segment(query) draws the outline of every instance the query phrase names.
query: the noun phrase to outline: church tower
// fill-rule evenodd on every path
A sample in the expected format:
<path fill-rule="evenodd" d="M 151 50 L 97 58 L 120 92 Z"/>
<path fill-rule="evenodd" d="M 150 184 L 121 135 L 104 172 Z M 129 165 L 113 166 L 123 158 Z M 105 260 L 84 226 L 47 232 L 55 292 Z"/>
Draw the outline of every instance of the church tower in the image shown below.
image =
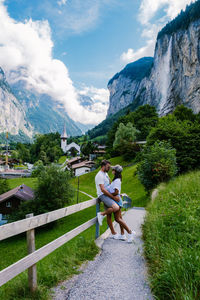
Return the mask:
<path fill-rule="evenodd" d="M 66 153 L 67 141 L 67 140 L 66 125 L 64 124 L 63 132 L 61 136 L 61 149 L 62 149 L 64 153 Z"/>

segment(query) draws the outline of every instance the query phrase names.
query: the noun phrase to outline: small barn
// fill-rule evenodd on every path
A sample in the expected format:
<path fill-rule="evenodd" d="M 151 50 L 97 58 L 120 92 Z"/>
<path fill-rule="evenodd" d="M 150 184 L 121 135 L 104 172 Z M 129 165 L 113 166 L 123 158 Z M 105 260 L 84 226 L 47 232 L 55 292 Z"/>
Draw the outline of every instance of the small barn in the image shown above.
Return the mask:
<path fill-rule="evenodd" d="M 22 185 L 15 188 L 5 193 L 0 195 L 0 214 L 4 215 L 8 215 L 12 213 L 13 211 L 17 210 L 22 201 L 26 201 L 33 200 L 34 198 L 34 191 L 29 187 L 23 184 Z"/>

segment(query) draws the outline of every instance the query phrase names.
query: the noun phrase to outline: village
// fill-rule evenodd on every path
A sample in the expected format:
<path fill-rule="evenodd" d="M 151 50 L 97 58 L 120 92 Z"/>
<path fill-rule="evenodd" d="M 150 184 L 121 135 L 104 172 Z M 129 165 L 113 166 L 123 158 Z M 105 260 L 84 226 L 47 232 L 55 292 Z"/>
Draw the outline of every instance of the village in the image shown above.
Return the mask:
<path fill-rule="evenodd" d="M 102 157 L 106 152 L 106 146 L 95 144 L 95 150 L 87 156 L 83 155 L 81 152 L 81 146 L 75 142 L 67 143 L 68 138 L 66 130 L 66 126 L 64 125 L 62 134 L 60 136 L 60 147 L 63 153 L 62 158 L 62 163 L 58 162 L 54 164 L 64 171 L 68 171 L 72 177 L 78 177 L 85 174 L 95 170 L 97 166 L 95 161 L 98 157 Z M 35 199 L 34 198 L 34 190 L 25 184 L 22 184 L 0 195 L 0 225 L 6 224 L 9 215 L 18 209 L 21 203 Z M 28 162 L 20 163 L 20 158 L 12 158 L 12 150 L 9 149 L 9 145 L 7 141 L 6 150 L 1 151 L 0 168 L 0 180 L 5 179 L 30 178 L 37 169 L 38 167 Z"/>

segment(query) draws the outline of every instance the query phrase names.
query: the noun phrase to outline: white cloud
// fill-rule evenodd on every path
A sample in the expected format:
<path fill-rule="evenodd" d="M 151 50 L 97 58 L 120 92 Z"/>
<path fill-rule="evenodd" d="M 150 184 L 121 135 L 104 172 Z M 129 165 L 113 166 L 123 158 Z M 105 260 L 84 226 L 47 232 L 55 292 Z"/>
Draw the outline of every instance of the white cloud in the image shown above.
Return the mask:
<path fill-rule="evenodd" d="M 149 22 L 156 14 L 161 8 L 165 7 L 164 10 L 166 15 L 169 19 L 173 19 L 181 10 L 181 9 L 185 9 L 186 5 L 189 4 L 195 1 L 189 0 L 142 0 L 142 2 L 140 6 L 140 10 L 139 19 L 142 25 L 143 24 L 148 24 Z"/>
<path fill-rule="evenodd" d="M 106 89 L 100 88 L 102 89 L 98 89 L 94 87 L 93 86 L 89 87 L 84 86 L 79 92 L 80 95 L 83 96 L 87 96 L 92 100 L 88 107 L 89 110 L 94 112 L 101 116 L 102 120 L 105 119 L 107 112 L 107 111 L 109 104 L 109 91 Z"/>
<path fill-rule="evenodd" d="M 154 49 L 156 37 L 160 29 L 164 26 L 167 21 L 172 19 L 176 17 L 181 10 L 181 9 L 185 9 L 186 5 L 195 1 L 191 0 L 142 0 L 139 11 L 139 15 L 138 17 L 139 21 L 144 27 L 142 33 L 142 37 L 146 37 L 146 45 L 136 50 L 130 48 L 120 56 L 121 60 L 125 63 L 128 63 L 136 60 L 142 57 L 147 56 L 153 56 Z M 153 19 L 162 8 L 165 14 L 160 18 L 155 21 L 157 23 L 151 23 L 152 17 Z"/>
<path fill-rule="evenodd" d="M 94 30 L 101 20 L 101 18 L 106 8 L 109 8 L 113 3 L 116 4 L 118 3 L 118 0 L 77 0 L 66 1 L 66 5 L 61 4 L 66 0 L 60 0 L 56 3 L 60 6 L 55 8 L 55 1 L 43 0 L 40 4 L 38 9 L 43 12 L 44 15 L 48 16 L 48 19 L 50 19 L 60 36 L 66 37 L 72 35 L 80 34 L 89 30 Z"/>
<path fill-rule="evenodd" d="M 52 54 L 53 46 L 50 27 L 48 21 L 39 21 L 27 20 L 23 23 L 21 22 L 17 22 L 9 16 L 2 0 L 0 0 L 0 65 L 5 71 L 9 82 L 16 82 L 20 80 L 25 80 L 30 88 L 33 88 L 40 93 L 45 93 L 49 95 L 58 102 L 63 103 L 68 114 L 73 120 L 81 122 L 85 124 L 96 124 L 103 120 L 105 116 L 101 110 L 96 109 L 95 102 L 93 106 L 94 110 L 93 112 L 91 108 L 88 110 L 81 106 L 78 100 L 78 95 L 69 76 L 68 70 L 62 61 L 53 58 Z M 101 91 L 99 95 L 96 90 L 96 94 L 100 97 Z M 97 100 L 97 106 L 100 104 Z M 102 92 L 102 100 L 104 96 Z"/>
<path fill-rule="evenodd" d="M 67 2 L 67 0 L 59 0 L 61 1 L 57 1 L 57 4 L 60 6 L 65 5 Z"/>

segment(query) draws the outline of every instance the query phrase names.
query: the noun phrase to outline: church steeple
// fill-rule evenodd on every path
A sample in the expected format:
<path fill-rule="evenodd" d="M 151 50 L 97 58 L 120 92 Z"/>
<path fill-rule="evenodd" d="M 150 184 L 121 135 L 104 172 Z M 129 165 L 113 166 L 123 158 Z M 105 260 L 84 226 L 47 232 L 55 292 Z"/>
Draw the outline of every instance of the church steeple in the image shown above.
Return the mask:
<path fill-rule="evenodd" d="M 64 123 L 63 133 L 61 135 L 61 149 L 62 149 L 64 153 L 66 153 L 67 141 L 66 125 L 65 123 Z"/>
<path fill-rule="evenodd" d="M 66 123 L 64 123 L 63 132 L 61 136 L 61 140 L 62 138 L 65 139 L 68 137 L 66 131 Z"/>

